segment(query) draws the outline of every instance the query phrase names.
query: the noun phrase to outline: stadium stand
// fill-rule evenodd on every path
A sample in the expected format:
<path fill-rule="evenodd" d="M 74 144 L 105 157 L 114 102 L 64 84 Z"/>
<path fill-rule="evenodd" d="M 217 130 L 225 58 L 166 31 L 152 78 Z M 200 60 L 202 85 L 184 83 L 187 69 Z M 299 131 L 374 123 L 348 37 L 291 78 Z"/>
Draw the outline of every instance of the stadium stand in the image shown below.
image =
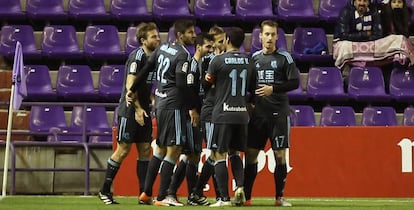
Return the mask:
<path fill-rule="evenodd" d="M 319 126 L 356 126 L 356 122 L 355 113 L 352 107 L 348 106 L 326 106 L 322 109 L 321 113 L 320 122 Z"/>
<path fill-rule="evenodd" d="M 308 72 L 307 89 L 307 93 L 313 100 L 320 101 L 345 101 L 348 99 L 348 95 L 344 91 L 341 73 L 337 67 L 311 67 Z"/>
<path fill-rule="evenodd" d="M 396 112 L 394 108 L 392 107 L 381 107 L 374 106 L 370 107 L 365 107 L 362 114 L 361 125 L 364 126 L 394 126 L 398 125 L 396 116 Z"/>

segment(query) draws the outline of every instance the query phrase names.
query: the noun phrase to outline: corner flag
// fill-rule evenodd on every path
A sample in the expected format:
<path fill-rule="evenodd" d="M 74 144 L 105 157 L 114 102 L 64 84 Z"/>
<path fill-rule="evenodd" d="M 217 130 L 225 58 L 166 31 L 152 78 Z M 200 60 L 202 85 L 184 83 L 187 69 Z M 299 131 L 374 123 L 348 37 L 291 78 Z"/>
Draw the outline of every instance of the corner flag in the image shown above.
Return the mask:
<path fill-rule="evenodd" d="M 24 69 L 23 62 L 22 46 L 20 42 L 17 41 L 14 59 L 13 70 L 13 76 L 12 81 L 15 86 L 16 91 L 14 92 L 13 99 L 13 109 L 15 110 L 19 110 L 20 108 L 21 103 L 23 99 L 27 94 L 26 79 L 27 75 Z"/>

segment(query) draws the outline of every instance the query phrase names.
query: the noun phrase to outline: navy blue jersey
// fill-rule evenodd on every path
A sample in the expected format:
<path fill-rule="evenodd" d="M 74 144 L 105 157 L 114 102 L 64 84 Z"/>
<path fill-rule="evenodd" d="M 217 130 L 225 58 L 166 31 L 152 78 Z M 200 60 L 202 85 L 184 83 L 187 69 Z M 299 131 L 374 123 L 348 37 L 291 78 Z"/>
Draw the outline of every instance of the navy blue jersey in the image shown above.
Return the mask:
<path fill-rule="evenodd" d="M 263 84 L 272 85 L 275 89 L 275 86 L 281 85 L 289 80 L 299 79 L 299 73 L 293 60 L 293 59 L 289 53 L 283 50 L 279 49 L 271 54 L 264 54 L 262 50 L 256 52 L 252 56 L 254 63 L 257 75 L 257 84 Z M 263 97 L 255 96 L 254 103 L 255 103 L 254 116 L 259 117 L 274 117 L 280 114 L 289 114 L 289 101 L 286 92 L 279 92 L 274 90 L 270 96 Z"/>
<path fill-rule="evenodd" d="M 211 122 L 211 118 L 214 105 L 215 101 L 215 95 L 214 97 L 215 88 L 205 89 L 204 89 L 202 85 L 200 83 L 200 97 L 202 97 L 202 106 L 200 116 L 201 121 L 206 122 Z M 203 58 L 201 79 L 204 80 L 206 74 L 208 69 L 208 67 L 211 61 L 215 56 L 216 55 L 211 54 L 210 55 Z"/>
<path fill-rule="evenodd" d="M 230 51 L 216 56 L 212 60 L 208 69 L 208 73 L 214 78 L 215 94 L 215 101 L 212 116 L 212 122 L 219 124 L 247 124 L 249 118 L 246 105 L 247 91 L 251 92 L 254 91 L 255 85 L 254 86 L 255 80 L 254 67 L 251 58 L 246 54 L 236 51 Z"/>
<path fill-rule="evenodd" d="M 155 79 L 157 83 L 157 87 L 155 91 L 156 101 L 156 109 L 184 109 L 184 101 L 187 84 L 186 79 L 189 68 L 189 63 L 191 58 L 190 54 L 185 47 L 177 42 L 170 42 L 163 44 L 155 50 L 148 60 L 149 65 L 155 72 Z"/>
<path fill-rule="evenodd" d="M 128 75 L 136 75 L 142 68 L 147 61 L 147 56 L 142 48 L 138 48 L 131 52 L 126 62 L 125 69 L 125 74 L 124 78 L 126 79 Z M 138 92 L 141 107 L 149 113 L 150 97 L 152 84 L 151 79 L 149 75 L 146 81 L 138 84 L 136 93 Z M 126 107 L 126 101 L 125 97 L 126 93 L 126 81 L 125 81 L 123 86 L 123 90 L 118 107 L 118 116 L 127 117 L 134 117 L 135 110 L 134 106 Z"/>

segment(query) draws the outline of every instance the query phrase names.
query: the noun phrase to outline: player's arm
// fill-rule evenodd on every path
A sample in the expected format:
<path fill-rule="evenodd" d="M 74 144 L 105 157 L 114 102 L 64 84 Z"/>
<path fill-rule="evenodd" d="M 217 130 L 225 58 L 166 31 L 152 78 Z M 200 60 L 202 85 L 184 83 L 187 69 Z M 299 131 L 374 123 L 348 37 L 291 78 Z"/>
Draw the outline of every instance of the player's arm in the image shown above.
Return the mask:
<path fill-rule="evenodd" d="M 297 89 L 299 86 L 299 77 L 300 75 L 298 70 L 294 62 L 289 62 L 285 64 L 287 81 L 284 82 L 280 84 L 274 84 L 273 87 L 273 92 L 276 93 L 288 92 L 292 90 Z"/>
<path fill-rule="evenodd" d="M 208 91 L 215 83 L 215 71 L 217 68 L 217 60 L 215 56 L 210 62 L 209 66 L 208 67 L 207 72 L 201 82 L 203 87 L 205 91 Z"/>
<path fill-rule="evenodd" d="M 143 82 L 147 82 L 144 80 L 148 77 L 150 70 L 151 72 L 154 68 L 156 63 L 156 60 L 157 50 L 155 50 L 148 59 L 145 65 L 141 68 L 137 74 L 135 79 L 133 83 L 130 88 L 129 87 L 130 92 L 136 92 L 138 88 L 138 86 Z"/>

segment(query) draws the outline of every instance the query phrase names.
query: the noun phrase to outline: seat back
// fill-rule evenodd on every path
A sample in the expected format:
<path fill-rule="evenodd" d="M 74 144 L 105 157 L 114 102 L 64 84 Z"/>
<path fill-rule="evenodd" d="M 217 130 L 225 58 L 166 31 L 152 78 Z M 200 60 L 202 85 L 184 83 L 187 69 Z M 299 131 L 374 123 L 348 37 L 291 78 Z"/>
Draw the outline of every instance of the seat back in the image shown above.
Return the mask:
<path fill-rule="evenodd" d="M 62 106 L 56 105 L 33 105 L 32 107 L 31 105 L 30 116 L 30 120 L 29 127 L 30 131 L 37 132 L 49 132 L 51 128 L 55 127 L 60 128 L 66 128 L 67 126 L 65 116 L 64 109 Z"/>
<path fill-rule="evenodd" d="M 327 47 L 327 45 L 328 47 L 326 34 L 323 28 L 310 28 L 298 27 L 294 29 L 294 31 L 292 41 L 292 55 L 303 54 L 311 54 L 312 50 L 315 52 L 318 51 L 314 48 L 319 45 L 326 47 L 325 48 L 325 54 L 329 54 Z"/>
<path fill-rule="evenodd" d="M 414 126 L 414 107 L 408 107 L 404 109 L 402 125 L 407 126 Z"/>
<path fill-rule="evenodd" d="M 56 94 L 53 89 L 49 72 L 49 68 L 45 65 L 27 65 L 26 64 L 25 69 L 27 73 L 26 83 L 27 89 L 27 100 L 31 101 L 54 100 L 56 99 Z"/>
<path fill-rule="evenodd" d="M 316 122 L 313 108 L 311 106 L 305 105 L 292 105 L 291 108 L 291 125 L 294 126 L 315 126 L 316 124 Z"/>
<path fill-rule="evenodd" d="M 292 22 L 296 21 L 305 22 L 312 22 L 317 20 L 318 19 L 316 15 L 313 6 L 313 1 L 311 0 L 279 0 L 277 9 L 278 13 L 278 17 L 286 21 Z"/>
<path fill-rule="evenodd" d="M 320 126 L 355 126 L 356 122 L 355 113 L 352 107 L 348 106 L 326 106 L 322 109 L 320 121 Z"/>
<path fill-rule="evenodd" d="M 360 94 L 369 95 L 376 95 L 378 94 L 385 95 L 385 87 L 383 75 L 381 69 L 377 67 L 352 67 L 350 71 L 348 89 L 348 93 L 351 95 L 362 95 Z"/>
<path fill-rule="evenodd" d="M 217 20 L 222 20 L 226 19 L 227 20 L 228 18 L 233 19 L 234 15 L 233 13 L 232 15 L 230 0 L 196 0 L 194 6 L 194 12 L 195 16 L 202 20 L 208 21 Z"/>
<path fill-rule="evenodd" d="M 170 21 L 177 19 L 186 18 L 190 18 L 194 16 L 190 13 L 189 4 L 187 0 L 153 0 L 152 8 L 152 12 L 154 17 L 159 20 Z"/>
<path fill-rule="evenodd" d="M 20 19 L 24 19 L 25 15 L 25 14 L 22 10 L 21 4 L 20 0 L 3 0 L 1 1 L 0 2 L 0 18 L 3 19 L 14 19 L 18 20 Z"/>
<path fill-rule="evenodd" d="M 119 99 L 123 90 L 123 86 L 125 82 L 125 66 L 123 65 L 103 65 L 100 69 L 98 84 L 98 89 L 99 95 L 109 101 L 117 102 Z"/>
<path fill-rule="evenodd" d="M 93 25 L 87 27 L 85 31 L 84 42 L 83 48 L 86 55 L 92 58 L 100 59 L 98 58 L 112 59 L 113 56 L 119 56 L 121 53 L 121 47 L 119 38 L 118 33 L 118 29 L 113 25 Z"/>
<path fill-rule="evenodd" d="M 342 76 L 340 70 L 336 67 L 311 67 L 309 70 L 307 84 L 307 91 L 308 95 L 316 100 L 322 99 L 323 100 L 345 100 L 347 97 L 344 92 L 344 89 L 342 80 Z"/>
<path fill-rule="evenodd" d="M 45 26 L 43 31 L 42 38 L 42 53 L 49 57 L 56 58 L 79 57 L 81 56 L 81 54 L 74 26 L 70 25 L 48 25 L 50 26 Z"/>
<path fill-rule="evenodd" d="M 398 101 L 414 101 L 414 69 L 405 69 L 396 68 L 391 71 L 389 90 L 391 96 Z"/>
<path fill-rule="evenodd" d="M 235 9 L 235 13 L 238 18 L 243 20 L 246 21 L 259 21 L 266 19 L 271 19 L 276 17 L 273 13 L 273 11 L 272 0 L 240 0 L 236 1 Z"/>
<path fill-rule="evenodd" d="M 29 18 L 32 19 L 53 20 L 63 20 L 67 18 L 67 14 L 64 10 L 63 1 L 61 0 L 27 0 L 26 3 L 26 12 Z"/>
<path fill-rule="evenodd" d="M 82 130 L 86 120 L 86 124 L 85 126 L 86 132 L 93 133 L 103 133 L 110 134 L 112 130 L 109 125 L 106 112 L 106 108 L 103 106 L 74 106 L 72 112 L 71 123 L 71 127 Z M 88 142 L 111 141 L 113 137 L 109 136 L 92 136 L 93 134 L 90 135 Z M 86 116 L 83 114 L 86 113 Z"/>
<path fill-rule="evenodd" d="M 397 121 L 396 112 L 394 108 L 392 107 L 365 107 L 362 114 L 361 125 L 366 126 L 394 126 L 398 125 Z"/>
<path fill-rule="evenodd" d="M 318 8 L 319 14 L 319 18 L 325 21 L 330 22 L 334 22 L 338 19 L 340 11 L 346 6 L 348 1 L 338 0 L 319 0 L 319 10 Z"/>
<path fill-rule="evenodd" d="M 6 25 L 1 28 L 0 47 L 0 54 L 10 58 L 14 56 L 16 44 L 18 40 L 21 44 L 24 57 L 27 58 L 26 56 L 30 56 L 40 55 L 37 49 L 34 33 L 32 26 L 28 25 Z"/>
<path fill-rule="evenodd" d="M 91 71 L 90 67 L 86 65 L 63 65 L 59 67 L 56 85 L 56 92 L 58 96 L 64 99 L 69 100 L 77 101 L 82 100 L 91 100 L 96 99 L 96 95 L 93 82 Z"/>
<path fill-rule="evenodd" d="M 119 19 L 122 19 L 138 21 L 147 21 L 151 19 L 152 18 L 152 14 L 148 12 L 147 1 L 143 0 L 112 0 L 111 3 L 110 7 L 110 11 L 112 15 Z"/>
<path fill-rule="evenodd" d="M 251 35 L 250 51 L 252 54 L 257 51 L 263 48 L 262 47 L 262 46 L 259 35 L 260 33 L 260 27 L 255 27 L 252 32 Z M 278 27 L 277 31 L 278 35 L 278 39 L 275 44 L 278 47 L 276 48 L 282 49 L 287 51 L 287 44 L 284 30 L 282 28 Z"/>
<path fill-rule="evenodd" d="M 84 20 L 88 21 L 97 20 L 108 20 L 110 16 L 109 15 L 106 11 L 104 0 L 69 0 L 68 7 L 68 12 L 69 16 L 77 20 Z"/>
<path fill-rule="evenodd" d="M 137 28 L 138 27 L 133 26 L 129 26 L 131 27 L 128 27 L 126 36 L 125 45 L 125 53 L 128 55 L 135 49 L 139 47 L 140 47 L 140 43 L 138 41 L 136 36 Z"/>

